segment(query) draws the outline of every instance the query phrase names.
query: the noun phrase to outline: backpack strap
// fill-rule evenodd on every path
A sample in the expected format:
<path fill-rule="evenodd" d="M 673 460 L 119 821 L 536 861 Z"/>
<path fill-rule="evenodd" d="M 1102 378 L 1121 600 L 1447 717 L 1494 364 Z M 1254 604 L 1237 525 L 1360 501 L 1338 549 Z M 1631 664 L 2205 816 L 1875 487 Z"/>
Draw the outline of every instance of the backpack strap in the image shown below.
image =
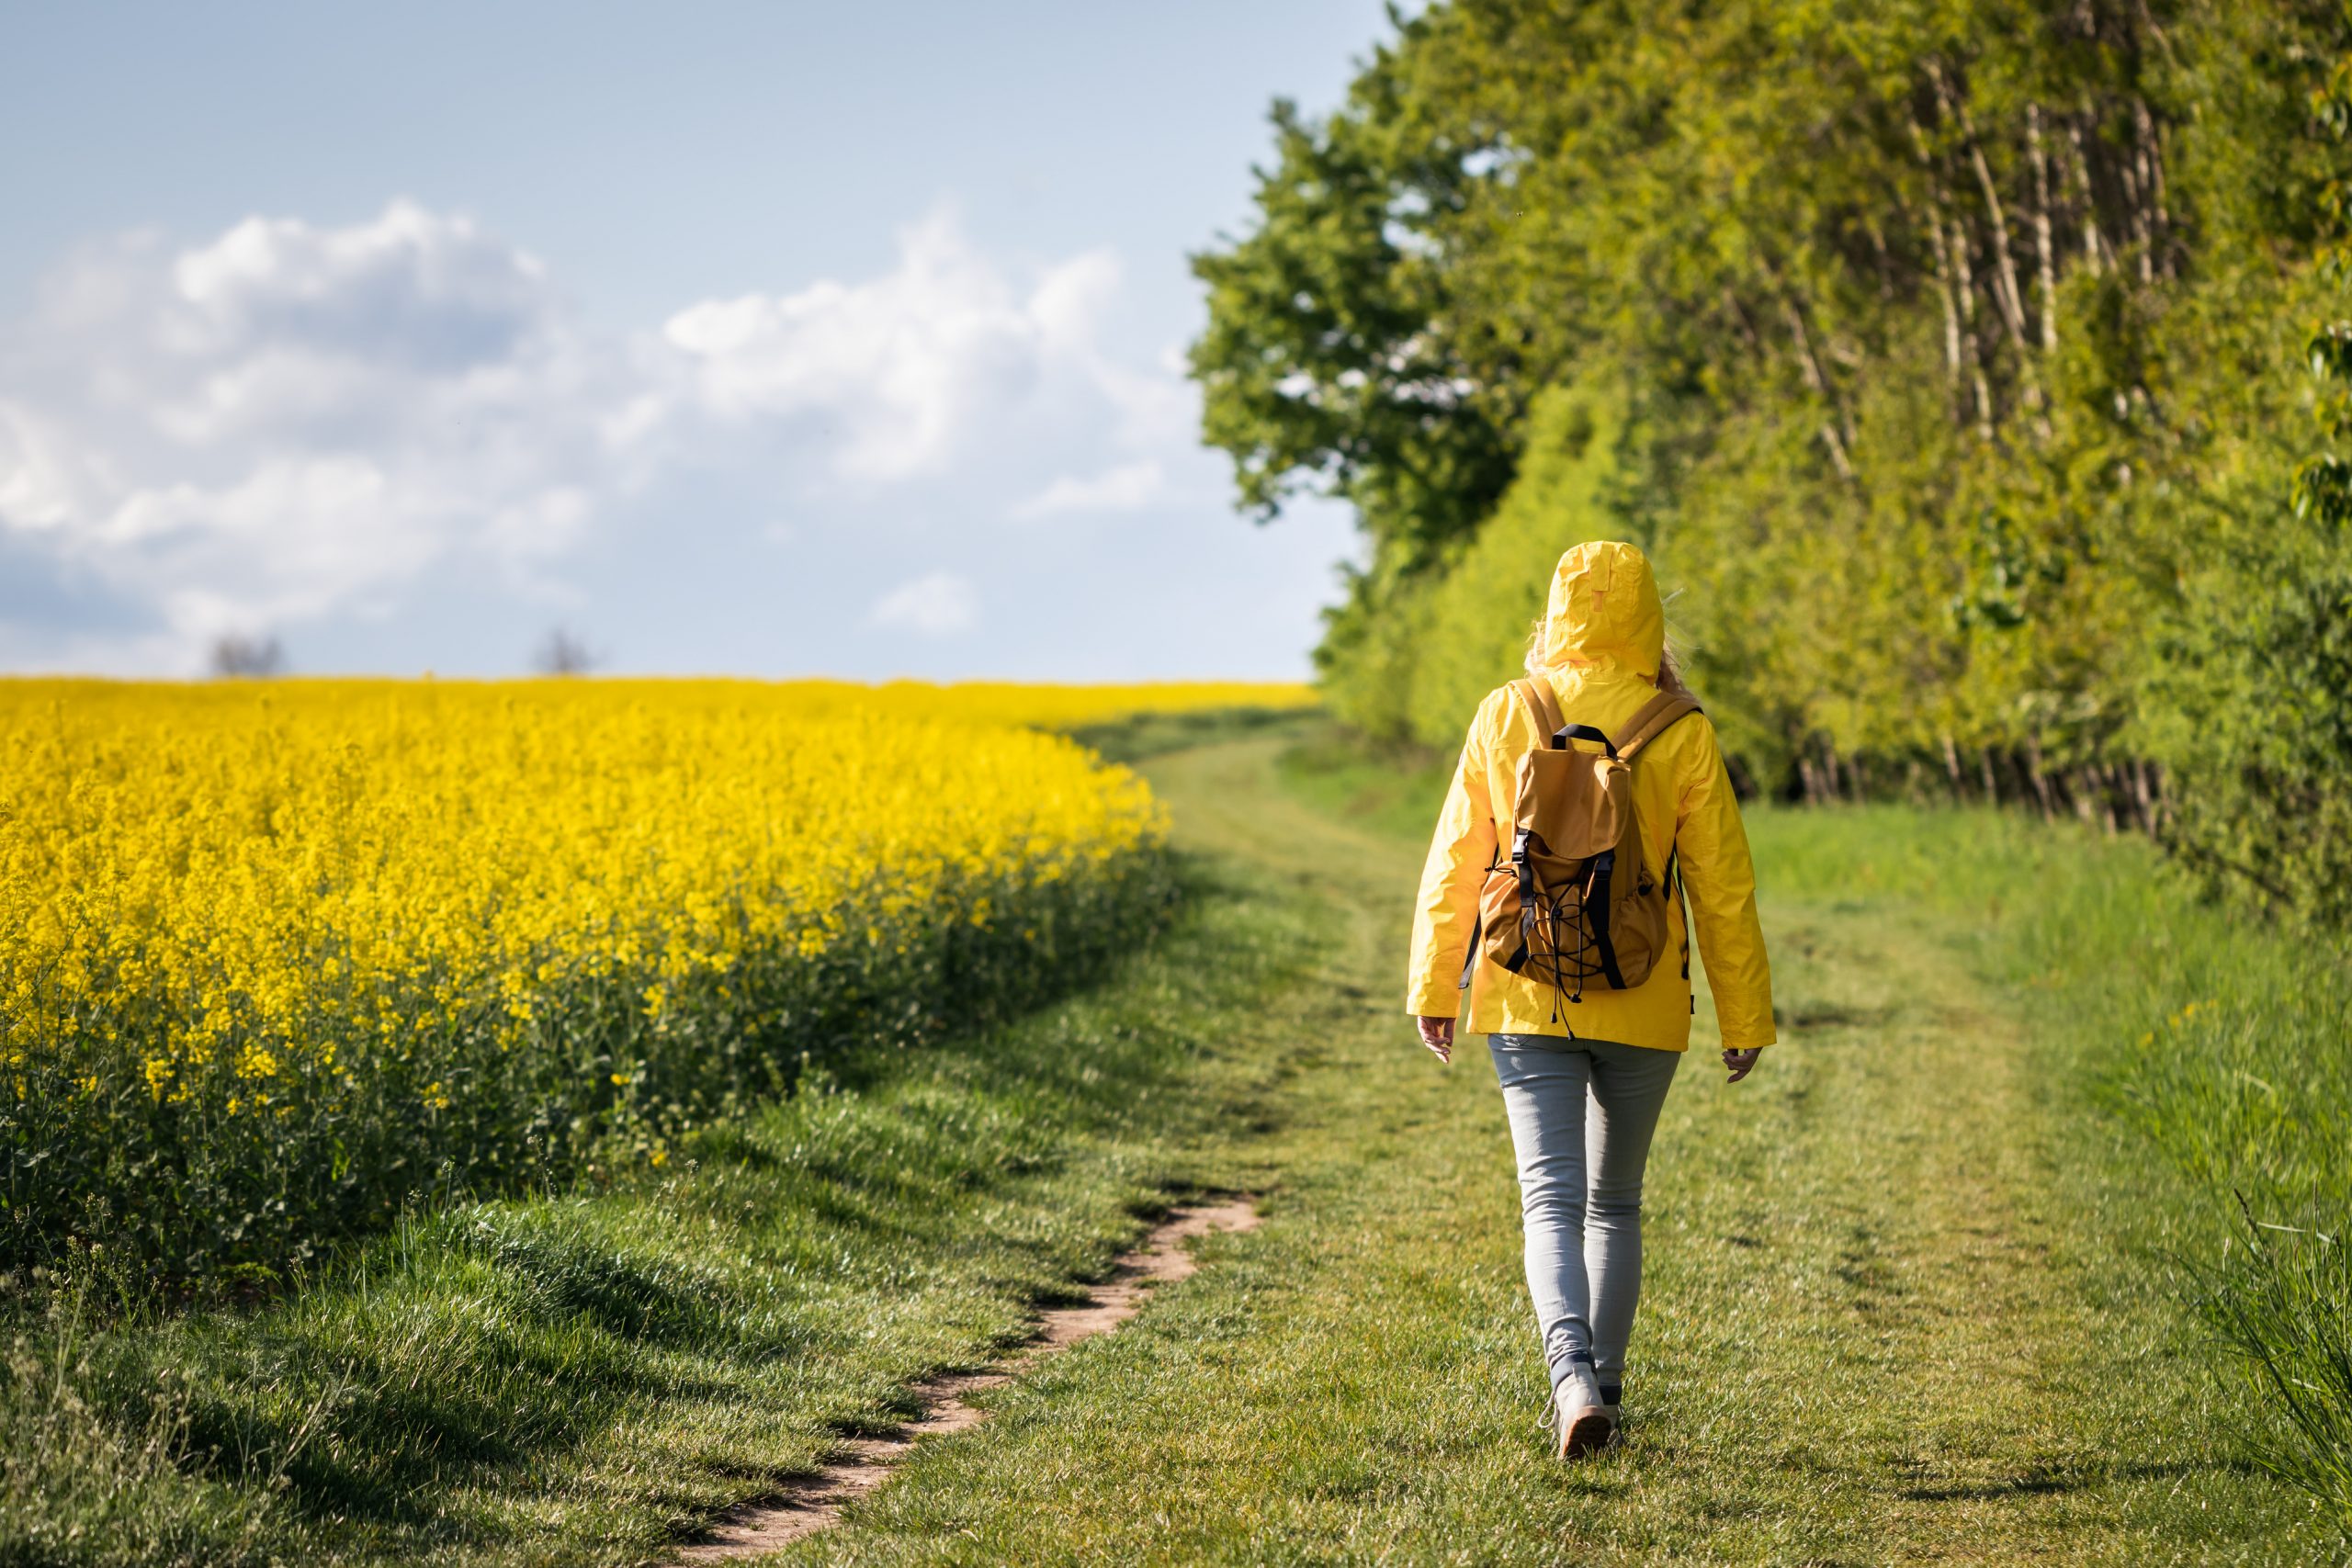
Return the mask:
<path fill-rule="evenodd" d="M 1640 749 L 1681 718 L 1703 711 L 1696 699 L 1685 693 L 1661 692 L 1634 715 L 1622 728 L 1614 741 L 1616 753 L 1629 761 Z"/>
<path fill-rule="evenodd" d="M 1554 744 L 1560 731 L 1567 728 L 1566 720 L 1547 683 L 1532 677 L 1511 682 L 1510 685 L 1519 694 L 1537 721 L 1544 746 Z"/>

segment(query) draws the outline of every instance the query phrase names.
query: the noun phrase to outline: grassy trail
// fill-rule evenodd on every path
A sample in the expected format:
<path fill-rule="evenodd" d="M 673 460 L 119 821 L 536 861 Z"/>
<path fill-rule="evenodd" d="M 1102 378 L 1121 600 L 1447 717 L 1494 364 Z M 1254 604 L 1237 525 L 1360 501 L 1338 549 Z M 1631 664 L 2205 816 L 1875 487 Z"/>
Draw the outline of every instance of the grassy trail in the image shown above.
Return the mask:
<path fill-rule="evenodd" d="M 1243 1043 L 1291 1059 L 1268 1131 L 1232 1168 L 1264 1192 L 1262 1230 L 1206 1244 L 1207 1269 L 1126 1328 L 989 1397 L 990 1425 L 923 1449 L 893 1483 L 852 1508 L 843 1528 L 790 1549 L 789 1562 L 1334 1561 L 1452 1562 L 2312 1562 L 2329 1554 L 2303 1500 L 2241 1464 L 2171 1310 L 2109 1230 L 2102 1177 L 2075 1166 L 2021 1015 L 1973 980 L 1951 925 L 1902 902 L 1773 899 L 1773 824 L 1757 829 L 1785 1043 L 1750 1082 L 1729 1088 L 1704 1045 L 1686 1058 L 1650 1168 L 1648 1283 L 1628 1382 L 1629 1442 L 1596 1462 L 1563 1473 L 1533 1427 L 1544 1392 L 1518 1267 L 1518 1217 L 1507 1135 L 1480 1043 L 1442 1071 L 1413 1046 L 1394 1005 L 1418 844 L 1370 817 L 1351 819 L 1277 787 L 1275 740 L 1182 751 L 1148 765 L 1190 848 L 1256 866 L 1267 897 L 1320 930 L 1320 970 L 1252 1017 Z"/>

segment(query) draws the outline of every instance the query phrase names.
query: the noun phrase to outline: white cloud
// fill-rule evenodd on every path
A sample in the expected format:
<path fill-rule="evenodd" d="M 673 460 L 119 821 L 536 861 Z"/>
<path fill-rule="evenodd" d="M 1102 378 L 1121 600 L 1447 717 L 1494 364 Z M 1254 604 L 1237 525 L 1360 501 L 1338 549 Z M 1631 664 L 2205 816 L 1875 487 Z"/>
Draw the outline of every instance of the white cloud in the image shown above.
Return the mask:
<path fill-rule="evenodd" d="M 376 220 L 343 229 L 322 230 L 296 220 L 251 218 L 234 226 L 211 244 L 182 254 L 171 272 L 189 325 L 227 344 L 267 344 L 279 349 L 310 348 L 334 357 L 450 371 L 509 362 L 528 338 L 548 331 L 552 313 L 545 268 L 534 256 L 486 237 L 465 217 L 435 214 L 408 201 L 394 201 Z"/>
<path fill-rule="evenodd" d="M 96 497 L 116 487 L 104 471 L 97 455 L 85 451 L 51 423 L 21 405 L 0 401 L 0 521 L 28 531 L 62 529 L 96 504 Z"/>
<path fill-rule="evenodd" d="M 1061 476 L 1041 491 L 1013 504 L 1012 516 L 1031 519 L 1060 514 L 1133 512 L 1149 504 L 1164 491 L 1164 471 L 1159 460 L 1148 458 L 1110 468 L 1091 477 Z"/>
<path fill-rule="evenodd" d="M 527 575 L 566 549 L 587 516 L 589 493 L 628 490 L 632 467 L 596 425 L 633 389 L 622 356 L 573 326 L 537 260 L 456 218 L 396 202 L 373 220 L 334 230 L 291 220 L 246 220 L 210 243 L 169 257 L 143 237 L 86 253 L 54 279 L 31 319 L 0 331 L 0 527 L 41 541 L 55 558 L 153 614 L 178 667 L 191 667 L 211 637 L 363 608 L 449 557 L 472 557 L 492 571 Z"/>
<path fill-rule="evenodd" d="M 822 282 L 788 295 L 754 294 L 692 305 L 669 318 L 662 337 L 686 363 L 693 399 L 718 419 L 813 423 L 822 427 L 836 471 L 858 480 L 897 480 L 936 470 L 965 448 L 977 429 L 1030 396 L 1057 366 L 1089 367 L 1096 318 L 1116 282 L 1116 263 L 1105 254 L 1088 254 L 1050 271 L 1025 295 L 969 243 L 952 217 L 944 210 L 902 231 L 896 268 L 864 284 Z"/>
<path fill-rule="evenodd" d="M 869 614 L 869 624 L 878 628 L 902 630 L 931 637 L 945 637 L 972 629 L 979 616 L 977 592 L 966 580 L 942 570 L 911 580 L 888 592 L 875 603 Z"/>
<path fill-rule="evenodd" d="M 874 276 L 687 304 L 653 331 L 628 337 L 591 332 L 566 304 L 547 265 L 468 219 L 400 201 L 345 227 L 253 217 L 177 254 L 146 233 L 87 247 L 57 270 L 28 318 L 0 324 L 0 544 L 33 549 L 59 573 L 151 618 L 115 636 L 121 660 L 193 670 L 211 637 L 379 611 L 450 571 L 547 599 L 582 537 L 619 513 L 614 502 L 673 483 L 747 497 L 746 536 L 787 506 L 796 522 L 770 540 L 795 550 L 886 491 L 927 515 L 983 518 L 1131 510 L 1153 501 L 1193 443 L 1191 390 L 1163 367 L 1122 363 L 1101 341 L 1122 280 L 1115 256 L 1095 250 L 1025 273 L 982 254 L 944 210 L 901 231 L 896 261 Z M 874 607 L 875 625 L 937 636 L 969 627 L 978 610 L 969 583 L 937 573 L 904 585 Z M 24 628 L 0 625 L 0 662 L 24 663 Z"/>

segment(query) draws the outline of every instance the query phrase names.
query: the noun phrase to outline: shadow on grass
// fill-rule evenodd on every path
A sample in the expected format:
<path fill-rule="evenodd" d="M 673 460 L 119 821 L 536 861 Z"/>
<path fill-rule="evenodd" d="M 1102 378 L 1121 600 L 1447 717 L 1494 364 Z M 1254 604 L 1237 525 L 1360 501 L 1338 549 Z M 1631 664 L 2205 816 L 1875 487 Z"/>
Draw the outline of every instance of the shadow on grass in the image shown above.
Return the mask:
<path fill-rule="evenodd" d="M 1898 1016 L 1900 1010 L 1893 1006 L 1865 1007 L 1832 1002 L 1813 1001 L 1794 1005 L 1775 1020 L 1785 1028 L 1810 1032 L 1872 1029 L 1883 1027 Z"/>
<path fill-rule="evenodd" d="M 2108 1465 L 2035 1467 L 2017 1475 L 1978 1482 L 1895 1487 L 1893 1494 L 1907 1501 L 1936 1503 L 1996 1501 L 2004 1498 L 2072 1494 L 2134 1482 L 2180 1479 L 2216 1470 L 2251 1475 L 2255 1468 L 2236 1461 L 2217 1458 L 2211 1465 L 2139 1463 Z"/>

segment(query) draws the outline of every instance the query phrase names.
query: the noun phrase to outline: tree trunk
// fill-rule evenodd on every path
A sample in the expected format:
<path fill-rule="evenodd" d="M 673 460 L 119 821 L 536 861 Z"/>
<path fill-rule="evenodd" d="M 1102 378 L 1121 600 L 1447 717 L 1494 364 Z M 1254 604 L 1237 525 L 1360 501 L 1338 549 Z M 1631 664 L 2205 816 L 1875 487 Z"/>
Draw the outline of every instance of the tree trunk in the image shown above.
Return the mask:
<path fill-rule="evenodd" d="M 1965 803 L 1967 797 L 1955 739 L 1948 731 L 1939 738 L 1947 773 L 1951 782 L 1955 801 Z"/>
<path fill-rule="evenodd" d="M 2030 733 L 2027 739 L 2025 756 L 2029 781 L 2038 799 L 2041 813 L 2045 820 L 2052 818 L 2055 809 L 2051 784 L 2043 771 L 2038 735 Z"/>
<path fill-rule="evenodd" d="M 2091 174 L 2088 146 L 2080 118 L 2069 119 L 2068 135 L 2074 156 L 2073 165 L 2084 209 L 2081 223 L 2086 263 L 2096 276 L 2114 265 L 2114 250 L 2106 238 L 2100 220 L 2095 184 Z M 2082 113 L 2087 118 L 2087 104 Z"/>
<path fill-rule="evenodd" d="M 1895 279 L 1896 270 L 1883 230 L 1875 215 L 1866 211 L 1863 218 L 1865 231 L 1871 243 L 1878 275 L 1879 295 L 1882 301 L 1893 301 L 1896 296 Z"/>
<path fill-rule="evenodd" d="M 1948 344 L 1948 357 L 1956 368 L 1964 359 L 1973 381 L 1979 434 L 1983 439 L 1992 439 L 1992 400 L 1976 332 L 1974 280 L 1965 225 L 1954 215 L 1948 234 L 1944 219 L 1951 205 L 1923 128 L 1915 116 L 1908 125 L 1916 155 L 1927 175 L 1929 199 L 1929 220 L 1937 251 L 1939 274 L 1949 266 L 1952 294 L 1957 295 L 1959 343 L 1956 349 Z"/>
<path fill-rule="evenodd" d="M 2041 114 L 2039 104 L 2028 105 L 2028 149 L 2033 175 L 2035 204 L 2032 216 L 2036 254 L 2040 338 L 2044 353 L 2054 350 L 2058 341 L 2055 293 L 2054 238 L 2051 211 L 2049 164 L 2042 130 Z"/>
<path fill-rule="evenodd" d="M 1827 405 L 1831 417 L 1824 420 L 1819 433 L 1841 478 L 1850 481 L 1856 477 L 1849 455 L 1855 434 L 1850 417 L 1822 367 L 1802 307 L 1768 262 L 1767 274 L 1773 277 L 1801 375 L 1806 386 Z"/>
<path fill-rule="evenodd" d="M 2001 801 L 1995 764 L 1995 754 L 1993 746 L 1987 745 L 1981 750 L 1982 778 L 1986 804 L 1997 806 Z"/>
<path fill-rule="evenodd" d="M 2152 224 L 2144 153 L 2134 136 L 2134 145 L 2120 160 L 2116 172 L 2125 200 L 2132 241 L 2136 251 L 2140 278 L 2143 283 L 2154 282 L 2155 241 Z"/>
<path fill-rule="evenodd" d="M 2173 275 L 2170 255 L 2168 204 L 2159 131 L 2143 98 L 2134 94 L 2132 100 L 2136 163 L 2144 197 L 2149 208 L 2149 241 L 2154 269 L 2169 279 Z"/>
<path fill-rule="evenodd" d="M 2028 344 L 2021 293 L 2005 208 L 1964 100 L 1951 90 L 1940 69 L 1931 61 L 1926 66 L 1941 107 L 1959 126 L 1991 221 L 1996 269 L 1993 291 L 1996 304 L 2015 343 L 2022 351 Z"/>
<path fill-rule="evenodd" d="M 2158 814 L 2148 765 L 2142 760 L 2135 758 L 2132 764 L 2132 793 L 2143 830 L 2153 837 L 2157 830 Z"/>
<path fill-rule="evenodd" d="M 1993 400 L 1984 365 L 1980 342 L 1976 329 L 1976 300 L 1974 278 L 1965 226 L 1954 219 L 1952 246 L 1962 319 L 1962 348 L 1973 380 L 1979 433 L 1985 441 L 1993 439 Z"/>
<path fill-rule="evenodd" d="M 1933 243 L 1936 279 L 1944 319 L 1949 399 L 1955 423 L 1963 420 L 1961 388 L 1962 336 L 1952 271 L 1941 220 L 1931 210 L 1928 224 Z"/>

